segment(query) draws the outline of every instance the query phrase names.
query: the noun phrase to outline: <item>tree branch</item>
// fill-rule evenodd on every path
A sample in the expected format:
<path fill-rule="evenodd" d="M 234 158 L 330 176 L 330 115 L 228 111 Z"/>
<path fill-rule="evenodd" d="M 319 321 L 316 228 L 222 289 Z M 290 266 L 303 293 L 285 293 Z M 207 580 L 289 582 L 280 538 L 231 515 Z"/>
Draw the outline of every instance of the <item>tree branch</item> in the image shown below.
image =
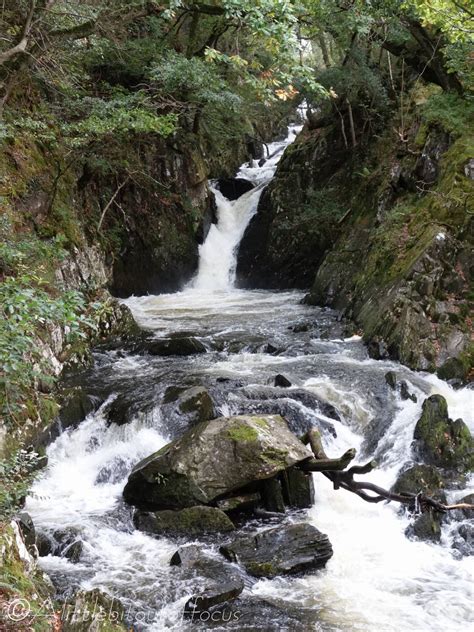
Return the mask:
<path fill-rule="evenodd" d="M 5 51 L 0 53 L 0 65 L 2 65 L 18 54 L 25 52 L 29 40 L 29 36 L 31 31 L 33 18 L 36 6 L 36 0 L 30 0 L 30 7 L 22 32 L 20 41 L 13 47 Z"/>
<path fill-rule="evenodd" d="M 440 512 L 444 512 L 456 509 L 474 509 L 474 504 L 460 503 L 449 505 L 441 503 L 432 498 L 427 496 L 421 491 L 417 494 L 406 493 L 400 494 L 388 491 L 368 481 L 354 481 L 354 475 L 370 473 L 376 466 L 376 461 L 371 461 L 364 465 L 356 465 L 345 471 L 342 471 L 355 456 L 355 449 L 348 450 L 340 459 L 332 459 L 328 458 L 322 446 L 321 436 L 318 430 L 312 429 L 301 438 L 304 444 L 309 444 L 316 458 L 302 462 L 299 467 L 304 471 L 321 471 L 333 484 L 335 490 L 341 488 L 356 494 L 366 502 L 375 503 L 386 501 L 392 501 L 408 505 L 411 510 L 424 512 L 430 509 Z M 374 496 L 366 492 L 373 492 Z"/>

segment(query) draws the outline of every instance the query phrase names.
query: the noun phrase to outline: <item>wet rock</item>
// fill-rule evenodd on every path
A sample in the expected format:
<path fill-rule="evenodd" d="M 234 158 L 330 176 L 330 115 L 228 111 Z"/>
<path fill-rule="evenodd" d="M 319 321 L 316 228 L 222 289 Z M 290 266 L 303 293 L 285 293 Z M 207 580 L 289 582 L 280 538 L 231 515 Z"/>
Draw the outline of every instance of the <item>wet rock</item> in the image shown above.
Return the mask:
<path fill-rule="evenodd" d="M 277 354 L 280 350 L 280 349 L 270 343 L 268 343 L 264 345 L 259 349 L 259 352 L 273 355 Z"/>
<path fill-rule="evenodd" d="M 97 589 L 89 591 L 80 591 L 75 595 L 74 599 L 71 603 L 64 606 L 61 612 L 61 632 L 122 632 L 127 629 L 124 622 L 124 617 L 125 613 L 122 604 L 116 599 Z"/>
<path fill-rule="evenodd" d="M 217 186 L 219 190 L 228 200 L 232 201 L 237 199 L 245 193 L 253 189 L 255 184 L 243 178 L 220 178 L 217 182 Z"/>
<path fill-rule="evenodd" d="M 434 542 L 439 542 L 441 538 L 441 528 L 442 514 L 431 509 L 415 518 L 411 525 L 406 530 L 407 537 L 413 537 L 417 539 Z"/>
<path fill-rule="evenodd" d="M 378 336 L 376 336 L 368 342 L 367 349 L 369 357 L 377 360 L 388 359 L 389 355 L 386 342 Z"/>
<path fill-rule="evenodd" d="M 394 391 L 397 385 L 397 375 L 394 371 L 390 371 L 385 374 L 385 380 L 390 388 Z"/>
<path fill-rule="evenodd" d="M 117 456 L 99 470 L 95 482 L 97 484 L 114 484 L 124 479 L 128 471 L 129 467 L 128 462 L 124 459 Z"/>
<path fill-rule="evenodd" d="M 32 519 L 29 513 L 22 511 L 17 514 L 14 519 L 18 526 L 22 536 L 25 544 L 28 551 L 31 555 L 35 556 L 37 555 L 36 542 L 36 536 L 35 527 Z"/>
<path fill-rule="evenodd" d="M 451 357 L 446 360 L 437 371 L 437 374 L 440 379 L 447 380 L 458 380 L 463 383 L 467 372 L 465 365 L 460 358 Z"/>
<path fill-rule="evenodd" d="M 408 385 L 406 381 L 404 380 L 403 379 L 400 383 L 400 395 L 401 399 L 405 401 L 409 399 L 413 401 L 415 403 L 417 402 L 417 398 L 415 394 L 411 393 L 410 393 Z"/>
<path fill-rule="evenodd" d="M 260 485 L 260 491 L 263 507 L 270 512 L 285 513 L 285 503 L 284 503 L 282 487 L 280 482 L 277 478 L 273 478 L 262 481 Z"/>
<path fill-rule="evenodd" d="M 242 579 L 238 578 L 229 578 L 206 588 L 201 592 L 192 596 L 185 604 L 184 612 L 184 616 L 188 618 L 194 618 L 196 613 L 206 612 L 215 606 L 234 600 L 241 594 L 244 588 L 244 583 Z"/>
<path fill-rule="evenodd" d="M 139 463 L 133 470 L 124 489 L 124 498 L 129 504 L 152 506 L 157 509 L 180 508 L 206 504 L 219 497 L 227 495 L 242 488 L 252 482 L 271 478 L 287 468 L 311 457 L 311 453 L 289 430 L 286 421 L 278 415 L 258 416 L 242 415 L 237 417 L 221 418 L 199 424 L 185 433 L 181 438 L 169 444 Z"/>
<path fill-rule="evenodd" d="M 205 353 L 206 349 L 202 342 L 192 337 L 168 337 L 170 338 L 151 339 L 143 341 L 139 347 L 136 352 L 160 356 L 186 356 Z"/>
<path fill-rule="evenodd" d="M 65 557 L 75 564 L 79 560 L 83 550 L 83 544 L 80 530 L 73 527 L 67 527 L 69 528 L 56 530 L 53 534 L 53 538 L 55 542 L 53 550 L 53 554 L 57 556 Z"/>
<path fill-rule="evenodd" d="M 392 488 L 392 492 L 400 494 L 407 493 L 417 495 L 420 491 L 441 502 L 446 503 L 446 496 L 444 489 L 446 484 L 442 472 L 437 468 L 431 465 L 415 465 L 406 470 L 399 475 L 396 482 Z"/>
<path fill-rule="evenodd" d="M 187 618 L 194 618 L 197 613 L 208 611 L 218 605 L 234 600 L 243 591 L 244 583 L 236 569 L 222 560 L 214 557 L 197 545 L 190 545 L 179 548 L 173 555 L 169 564 L 179 568 L 183 577 L 200 577 L 200 583 L 205 585 L 186 602 L 184 614 Z"/>
<path fill-rule="evenodd" d="M 38 557 L 43 557 L 52 554 L 55 546 L 54 540 L 51 537 L 51 536 L 44 532 L 37 532 L 36 537 L 36 545 L 38 552 Z"/>
<path fill-rule="evenodd" d="M 248 535 L 240 536 L 220 548 L 221 553 L 229 560 L 241 564 L 249 574 L 258 577 L 266 577 L 271 578 L 279 575 L 294 574 L 324 567 L 333 554 L 332 547 L 327 536 L 311 525 L 306 523 L 283 525 Z"/>
<path fill-rule="evenodd" d="M 204 506 L 197 506 L 176 511 L 172 510 L 164 510 L 156 512 L 145 512 L 137 511 L 133 518 L 134 524 L 138 530 L 157 535 L 167 534 L 193 536 L 207 533 L 222 532 L 226 532 L 234 530 L 234 525 L 225 513 L 219 508 Z"/>
<path fill-rule="evenodd" d="M 312 326 L 311 324 L 307 323 L 301 323 L 291 327 L 291 331 L 295 333 L 299 333 L 308 332 Z"/>
<path fill-rule="evenodd" d="M 255 493 L 243 494 L 223 499 L 216 502 L 218 508 L 225 512 L 231 512 L 246 511 L 254 509 L 261 501 L 261 494 L 257 492 Z"/>
<path fill-rule="evenodd" d="M 296 467 L 287 469 L 281 476 L 282 480 L 283 493 L 285 504 L 291 507 L 302 509 L 311 507 L 314 502 L 314 487 L 312 475 L 304 472 Z"/>
<path fill-rule="evenodd" d="M 120 394 L 109 404 L 107 411 L 107 416 L 110 422 L 120 426 L 130 422 L 133 415 L 133 399 L 132 401 L 128 395 Z"/>
<path fill-rule="evenodd" d="M 215 418 L 214 403 L 208 391 L 202 387 L 197 386 L 185 390 L 179 397 L 177 403 L 180 411 L 184 413 L 192 416 L 192 422 L 197 423 L 207 421 Z"/>
<path fill-rule="evenodd" d="M 77 540 L 64 548 L 62 551 L 61 556 L 66 558 L 73 563 L 77 563 L 79 561 L 83 551 L 83 543 L 81 540 Z"/>
<path fill-rule="evenodd" d="M 453 421 L 449 418 L 446 400 L 440 395 L 432 395 L 424 401 L 421 416 L 415 427 L 414 436 L 416 443 L 416 448 L 421 457 L 428 463 L 442 467 L 455 469 L 462 472 L 473 470 L 474 464 L 473 441 L 469 429 L 461 419 Z"/>
<path fill-rule="evenodd" d="M 283 375 L 279 374 L 275 377 L 274 381 L 274 385 L 277 387 L 287 388 L 292 386 L 291 382 Z"/>
<path fill-rule="evenodd" d="M 459 552 L 460 556 L 467 556 L 474 555 L 474 524 L 465 522 L 458 527 L 452 535 L 453 538 L 452 543 L 452 547 Z"/>

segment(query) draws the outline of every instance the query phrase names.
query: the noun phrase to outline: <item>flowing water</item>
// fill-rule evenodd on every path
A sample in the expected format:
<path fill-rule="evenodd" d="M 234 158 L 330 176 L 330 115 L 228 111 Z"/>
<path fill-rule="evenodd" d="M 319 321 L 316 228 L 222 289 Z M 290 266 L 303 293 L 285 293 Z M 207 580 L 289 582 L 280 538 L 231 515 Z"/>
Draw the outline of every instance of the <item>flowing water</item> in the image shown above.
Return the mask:
<path fill-rule="evenodd" d="M 129 298 L 126 302 L 141 325 L 159 337 L 179 332 L 198 336 L 209 352 L 181 358 L 135 355 L 123 350 L 96 350 L 94 368 L 75 378 L 92 395 L 104 403 L 77 427 L 65 430 L 48 449 L 49 464 L 28 498 L 27 507 L 38 529 L 48 533 L 71 527 L 76 528 L 84 548 L 78 563 L 51 555 L 41 558 L 41 567 L 52 577 L 64 599 L 79 586 L 87 589 L 97 587 L 119 598 L 126 607 L 128 619 L 139 630 L 155 632 L 211 629 L 206 624 L 190 623 L 182 618 L 183 605 L 201 581 L 198 576 L 190 577 L 168 562 L 183 540 L 151 537 L 132 528 L 131 509 L 122 502 L 121 493 L 132 465 L 183 432 L 186 423 L 162 401 L 168 386 L 202 385 L 210 391 L 220 414 L 282 412 L 296 433 L 316 424 L 323 428 L 326 451 L 334 456 L 354 446 L 362 463 L 374 455 L 381 466 L 365 478 L 389 488 L 401 467 L 412 461 L 411 442 L 424 397 L 439 392 L 447 398 L 451 418 L 462 417 L 473 428 L 473 390 L 455 390 L 432 375 L 415 373 L 396 363 L 370 360 L 359 337 L 345 337 L 344 326 L 334 311 L 301 304 L 302 292 L 243 291 L 232 288 L 235 274 L 235 249 L 256 207 L 262 186 L 271 178 L 280 152 L 265 167 L 243 167 L 241 175 L 254 181 L 257 188 L 233 203 L 217 194 L 219 225 L 213 226 L 201 251 L 200 270 L 190 287 L 175 294 Z M 257 581 L 245 576 L 246 587 L 236 606 L 238 617 L 227 623 L 215 624 L 213 630 L 364 632 L 451 632 L 469 629 L 472 624 L 472 557 L 461 558 L 451 546 L 456 536 L 453 524 L 445 525 L 441 545 L 411 541 L 403 534 L 409 521 L 394 504 L 370 505 L 344 490 L 334 491 L 324 476 L 315 474 L 316 502 L 309 511 L 288 512 L 284 520 L 309 521 L 328 534 L 335 552 L 325 569 L 299 577 Z M 419 399 L 404 401 L 386 385 L 384 374 L 393 369 Z M 108 405 L 119 396 L 128 404 L 129 420 L 124 426 L 109 422 Z M 274 376 L 282 372 L 293 384 L 288 390 L 273 386 Z M 332 419 L 322 401 L 334 405 L 341 419 Z M 216 538 L 204 544 L 217 557 Z M 294 138 L 294 129 L 280 149 Z"/>

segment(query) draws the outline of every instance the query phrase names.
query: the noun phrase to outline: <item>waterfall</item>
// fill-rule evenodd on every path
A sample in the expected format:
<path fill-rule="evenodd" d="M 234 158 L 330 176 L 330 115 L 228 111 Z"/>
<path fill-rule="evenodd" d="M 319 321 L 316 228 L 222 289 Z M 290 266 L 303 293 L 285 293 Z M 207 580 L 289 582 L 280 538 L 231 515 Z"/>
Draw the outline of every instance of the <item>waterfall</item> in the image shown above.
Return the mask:
<path fill-rule="evenodd" d="M 236 177 L 248 180 L 254 184 L 254 188 L 233 201 L 228 200 L 217 188 L 211 186 L 211 190 L 215 196 L 218 223 L 212 225 L 205 241 L 199 248 L 199 265 L 196 277 L 192 280 L 191 285 L 194 289 L 215 291 L 224 290 L 229 290 L 234 287 L 235 281 L 238 246 L 252 217 L 257 211 L 259 200 L 263 190 L 273 177 L 278 163 L 288 145 L 294 141 L 302 126 L 298 125 L 291 125 L 288 129 L 288 134 L 285 140 L 271 143 L 267 146 L 267 158 L 261 166 L 255 160 L 249 165 L 241 167 Z"/>

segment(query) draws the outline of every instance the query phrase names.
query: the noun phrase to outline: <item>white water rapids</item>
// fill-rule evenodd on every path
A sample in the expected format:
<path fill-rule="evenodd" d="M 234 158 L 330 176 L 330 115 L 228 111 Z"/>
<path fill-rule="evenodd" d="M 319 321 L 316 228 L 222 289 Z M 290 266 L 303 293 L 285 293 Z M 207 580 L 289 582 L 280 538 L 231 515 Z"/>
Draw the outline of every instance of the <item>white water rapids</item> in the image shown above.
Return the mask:
<path fill-rule="evenodd" d="M 256 206 L 261 189 L 253 190 L 232 204 L 218 196 L 219 224 L 213 227 L 201 251 L 200 268 L 193 287 L 175 294 L 131 298 L 126 301 L 139 323 L 160 337 L 179 332 L 194 333 L 207 347 L 208 353 L 182 358 L 135 355 L 118 351 L 97 352 L 95 367 L 83 376 L 83 384 L 91 393 L 109 401 L 119 393 L 131 394 L 140 405 L 129 423 L 121 426 L 107 422 L 105 403 L 75 428 L 67 429 L 48 449 L 49 465 L 35 484 L 26 506 L 39 530 L 48 533 L 70 527 L 77 528 L 84 547 L 78 563 L 52 555 L 40 558 L 41 567 L 50 575 L 65 598 L 76 587 L 101 589 L 119 598 L 127 609 L 130 624 L 148 632 L 182 631 L 210 629 L 182 619 L 183 605 L 200 581 L 183 577 L 168 561 L 183 540 L 151 537 L 134 529 L 121 493 L 132 465 L 182 432 L 166 414 L 161 401 L 167 386 L 201 384 L 210 390 L 222 415 L 249 411 L 249 407 L 282 393 L 272 385 L 275 374 L 284 373 L 294 385 L 285 391 L 282 402 L 311 424 L 326 419 L 321 413 L 291 396 L 299 389 L 318 396 L 338 409 L 341 421 L 332 420 L 338 437 L 324 436 L 328 454 L 337 456 L 349 447 L 357 448 L 362 463 L 374 454 L 381 466 L 365 478 L 389 488 L 400 469 L 414 458 L 411 451 L 413 431 L 424 397 L 437 392 L 446 397 L 452 419 L 462 417 L 474 431 L 472 389 L 455 390 L 432 375 L 415 373 L 396 363 L 370 360 L 359 337 L 346 338 L 334 312 L 301 304 L 301 292 L 240 291 L 232 288 L 235 271 L 235 250 Z M 311 510 L 288 515 L 288 520 L 307 520 L 329 535 L 335 553 L 325 569 L 299 577 L 247 581 L 239 606 L 240 619 L 212 630 L 359 632 L 456 632 L 469 629 L 473 622 L 472 600 L 473 558 L 461 558 L 451 546 L 455 534 L 450 524 L 444 526 L 441 545 L 409 540 L 404 533 L 409 521 L 393 504 L 372 505 L 343 490 L 335 491 L 324 477 L 315 473 L 316 502 Z M 418 402 L 404 401 L 386 385 L 384 376 L 388 370 L 395 370 L 417 396 Z M 267 182 L 280 155 L 275 155 L 271 165 L 242 169 L 242 175 L 256 182 Z M 278 350 L 274 354 L 264 351 L 269 342 Z M 205 545 L 216 551 L 216 537 Z M 385 431 L 378 433 L 374 420 L 383 425 Z M 289 327 L 308 324 L 296 332 Z M 454 498 L 468 493 L 459 489 Z"/>

